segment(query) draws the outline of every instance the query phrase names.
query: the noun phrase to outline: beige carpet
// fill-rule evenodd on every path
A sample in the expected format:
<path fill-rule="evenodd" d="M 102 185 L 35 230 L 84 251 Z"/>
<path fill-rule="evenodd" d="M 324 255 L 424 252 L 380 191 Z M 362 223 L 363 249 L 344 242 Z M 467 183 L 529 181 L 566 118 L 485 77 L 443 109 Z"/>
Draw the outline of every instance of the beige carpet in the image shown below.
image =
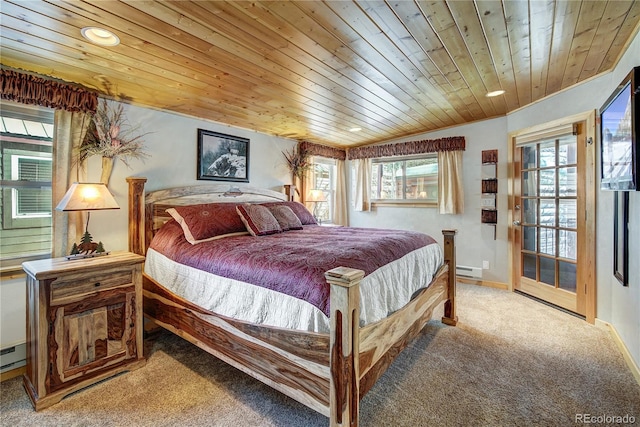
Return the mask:
<path fill-rule="evenodd" d="M 573 426 L 577 414 L 596 416 L 633 416 L 640 426 L 640 389 L 608 333 L 577 318 L 513 293 L 468 285 L 459 285 L 458 327 L 448 327 L 435 320 L 428 324 L 419 338 L 403 352 L 361 403 L 361 426 Z M 171 334 L 162 332 L 154 341 L 147 341 L 148 363 L 143 369 L 123 374 L 71 395 L 58 404 L 40 412 L 34 412 L 18 378 L 1 383 L 1 426 L 300 426 L 327 426 L 328 419 L 295 402 Z"/>

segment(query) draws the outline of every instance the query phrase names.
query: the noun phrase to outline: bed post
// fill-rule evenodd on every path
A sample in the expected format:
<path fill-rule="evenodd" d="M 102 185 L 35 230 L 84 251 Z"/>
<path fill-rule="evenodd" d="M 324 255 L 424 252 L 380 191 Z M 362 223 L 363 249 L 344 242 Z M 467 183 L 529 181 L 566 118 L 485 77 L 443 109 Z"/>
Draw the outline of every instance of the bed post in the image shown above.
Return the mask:
<path fill-rule="evenodd" d="M 325 272 L 326 281 L 330 284 L 330 319 L 331 323 L 330 350 L 330 426 L 342 426 L 357 427 L 358 423 L 359 399 L 359 319 L 359 284 L 364 275 L 363 271 L 345 267 L 339 267 Z"/>
<path fill-rule="evenodd" d="M 456 309 L 455 305 L 456 287 L 456 261 L 455 236 L 458 230 L 442 230 L 444 237 L 444 257 L 445 263 L 449 265 L 448 278 L 448 296 L 444 306 L 444 315 L 442 318 L 442 322 L 448 325 L 455 326 L 457 323 Z"/>
<path fill-rule="evenodd" d="M 129 184 L 128 209 L 129 215 L 129 251 L 137 254 L 144 255 L 146 251 L 145 240 L 145 207 L 144 186 L 147 180 L 145 177 L 127 177 L 126 179 Z"/>
<path fill-rule="evenodd" d="M 295 199 L 296 186 L 292 184 L 284 184 L 285 192 L 288 201 L 294 201 Z"/>

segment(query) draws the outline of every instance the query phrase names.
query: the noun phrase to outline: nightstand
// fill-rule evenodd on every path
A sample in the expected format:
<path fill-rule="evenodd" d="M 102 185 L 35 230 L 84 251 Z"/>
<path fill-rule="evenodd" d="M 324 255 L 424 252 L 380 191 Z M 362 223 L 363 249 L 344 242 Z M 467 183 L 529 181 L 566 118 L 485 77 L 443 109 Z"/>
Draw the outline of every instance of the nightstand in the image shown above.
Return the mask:
<path fill-rule="evenodd" d="M 76 260 L 57 258 L 22 263 L 27 276 L 27 369 L 23 378 L 24 386 L 36 410 L 43 409 L 56 403 L 69 394 L 121 372 L 136 369 L 144 365 L 142 327 L 142 265 L 145 257 L 127 252 L 118 252 L 105 256 Z"/>

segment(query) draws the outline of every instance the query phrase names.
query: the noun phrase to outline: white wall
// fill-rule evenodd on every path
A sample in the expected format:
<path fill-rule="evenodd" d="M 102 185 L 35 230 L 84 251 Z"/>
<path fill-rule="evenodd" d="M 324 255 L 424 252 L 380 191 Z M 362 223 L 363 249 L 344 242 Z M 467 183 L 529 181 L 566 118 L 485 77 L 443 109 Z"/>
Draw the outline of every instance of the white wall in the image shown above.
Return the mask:
<path fill-rule="evenodd" d="M 442 229 L 457 229 L 457 264 L 481 268 L 484 261 L 489 261 L 489 269 L 483 271 L 483 280 L 506 283 L 508 274 L 508 255 L 506 214 L 507 204 L 506 180 L 507 174 L 506 117 L 472 123 L 457 127 L 395 140 L 390 143 L 455 136 L 464 136 L 466 141 L 466 149 L 463 155 L 464 173 L 463 178 L 465 195 L 464 200 L 465 207 L 463 215 L 440 215 L 436 208 L 416 207 L 378 207 L 370 212 L 356 212 L 350 206 L 349 218 L 351 226 L 416 230 L 429 234 L 442 243 Z M 494 227 L 481 223 L 481 179 L 489 173 L 481 163 L 481 151 L 498 148 L 498 194 L 497 198 L 498 222 L 496 230 L 497 237 L 494 241 Z"/>
<path fill-rule="evenodd" d="M 640 366 L 640 191 L 630 192 L 629 197 L 630 208 L 629 215 L 629 287 L 623 287 L 613 276 L 613 261 L 612 257 L 613 245 L 613 193 L 605 191 L 599 191 L 597 205 L 597 256 L 598 304 L 597 317 L 611 324 L 615 327 L 638 366 Z M 598 94 L 598 106 L 602 105 L 608 96 L 634 66 L 640 66 L 640 33 L 639 33 L 613 72 L 609 75 L 603 77 L 600 92 L 593 92 Z M 640 124 L 636 125 L 640 131 Z"/>
<path fill-rule="evenodd" d="M 24 276 L 19 278 L 6 279 L 0 280 L 0 349 L 2 349 L 26 342 L 26 289 Z"/>

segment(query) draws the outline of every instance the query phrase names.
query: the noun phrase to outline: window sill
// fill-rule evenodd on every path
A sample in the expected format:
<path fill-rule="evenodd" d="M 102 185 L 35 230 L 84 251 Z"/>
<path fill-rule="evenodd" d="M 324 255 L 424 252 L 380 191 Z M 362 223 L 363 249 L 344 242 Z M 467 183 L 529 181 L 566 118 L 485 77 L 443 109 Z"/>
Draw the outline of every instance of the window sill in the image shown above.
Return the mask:
<path fill-rule="evenodd" d="M 12 266 L 10 267 L 3 267 L 0 271 L 0 277 L 4 280 L 8 280 L 16 278 L 24 277 L 25 275 L 24 271 L 21 266 Z"/>
<path fill-rule="evenodd" d="M 373 207 L 405 207 L 428 208 L 437 208 L 438 206 L 437 202 L 427 201 L 405 200 L 373 200 L 371 203 Z"/>
<path fill-rule="evenodd" d="M 0 277 L 3 279 L 10 279 L 24 276 L 24 272 L 22 266 L 23 262 L 41 259 L 46 259 L 51 257 L 51 254 L 41 254 L 27 257 L 12 259 L 0 260 Z"/>

